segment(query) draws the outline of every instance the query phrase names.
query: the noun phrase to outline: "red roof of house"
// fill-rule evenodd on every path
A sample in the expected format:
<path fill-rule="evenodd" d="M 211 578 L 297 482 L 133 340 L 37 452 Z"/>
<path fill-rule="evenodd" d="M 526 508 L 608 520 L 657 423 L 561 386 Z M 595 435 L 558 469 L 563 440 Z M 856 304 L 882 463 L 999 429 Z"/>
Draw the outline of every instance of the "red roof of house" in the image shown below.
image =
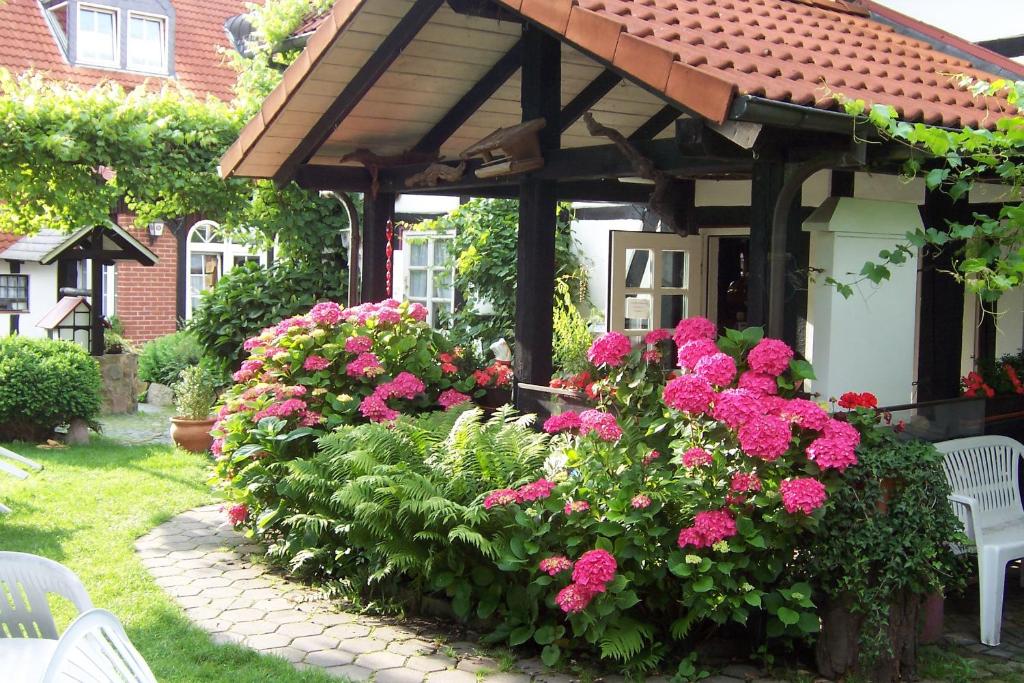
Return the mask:
<path fill-rule="evenodd" d="M 853 98 L 894 105 L 904 119 L 951 126 L 989 127 L 1007 107 L 1004 101 L 993 98 L 981 103 L 952 83 L 950 74 L 964 74 L 991 81 L 992 75 L 976 68 L 972 62 L 940 50 L 870 16 L 875 4 L 840 0 L 498 0 L 504 4 L 695 111 L 711 119 L 723 120 L 734 93 L 826 109 L 836 108 L 828 89 Z M 907 27 L 926 28 L 937 39 L 940 31 L 887 9 L 884 18 Z M 1024 76 L 1024 68 L 974 45 L 973 55 L 985 54 L 988 60 Z M 961 49 L 969 42 L 955 39 Z"/>
<path fill-rule="evenodd" d="M 228 18 L 246 11 L 244 0 L 172 0 L 175 11 L 175 78 L 188 89 L 199 94 L 211 94 L 225 100 L 232 97 L 231 87 L 235 80 L 235 73 L 220 52 L 220 47 L 229 47 L 223 24 Z M 165 80 L 157 76 L 149 76 L 114 70 L 70 66 L 47 23 L 38 0 L 7 0 L 0 3 L 0 66 L 16 74 L 31 69 L 43 72 L 53 79 L 89 87 L 101 81 L 114 80 L 129 88 L 136 86 L 147 80 L 156 81 Z"/>

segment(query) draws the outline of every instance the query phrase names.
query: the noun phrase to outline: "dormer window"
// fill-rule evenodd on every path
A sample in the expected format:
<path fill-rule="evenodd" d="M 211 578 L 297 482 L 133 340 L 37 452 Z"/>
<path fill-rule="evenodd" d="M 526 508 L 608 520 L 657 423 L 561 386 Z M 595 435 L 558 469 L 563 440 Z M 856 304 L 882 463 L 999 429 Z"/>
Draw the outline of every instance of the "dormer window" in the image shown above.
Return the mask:
<path fill-rule="evenodd" d="M 170 0 L 40 0 L 41 9 L 54 36 L 71 65 L 117 69 L 150 74 L 173 75 L 174 33 L 175 12 Z"/>
<path fill-rule="evenodd" d="M 77 40 L 76 49 L 78 61 L 85 64 L 115 67 L 119 66 L 118 33 L 118 15 L 117 10 L 84 5 L 80 5 L 78 13 Z"/>

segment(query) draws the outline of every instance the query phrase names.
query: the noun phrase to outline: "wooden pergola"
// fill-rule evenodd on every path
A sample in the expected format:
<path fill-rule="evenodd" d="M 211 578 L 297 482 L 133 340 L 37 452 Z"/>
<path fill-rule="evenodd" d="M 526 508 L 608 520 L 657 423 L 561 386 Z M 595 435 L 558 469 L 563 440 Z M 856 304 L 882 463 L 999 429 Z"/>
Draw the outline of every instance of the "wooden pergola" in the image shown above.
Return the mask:
<path fill-rule="evenodd" d="M 854 136 L 854 120 L 839 112 L 825 85 L 849 96 L 894 103 L 906 118 L 951 126 L 993 124 L 967 95 L 936 75 L 944 70 L 980 76 L 1024 74 L 1024 68 L 989 52 L 914 32 L 868 0 L 735 0 L 729 3 L 682 0 L 340 0 L 326 16 L 280 84 L 222 159 L 222 176 L 268 178 L 313 189 L 364 193 L 361 301 L 385 297 L 385 227 L 399 192 L 518 198 L 520 214 L 515 371 L 521 382 L 546 385 L 551 375 L 552 309 L 554 283 L 555 203 L 576 200 L 649 203 L 664 223 L 680 234 L 694 234 L 712 208 L 695 206 L 695 183 L 702 179 L 752 179 L 750 207 L 722 207 L 722 214 L 740 215 L 750 227 L 748 320 L 799 346 L 807 299 L 796 274 L 808 267 L 807 235 L 802 232 L 801 185 L 816 171 L 831 170 L 831 195 L 851 196 L 854 170 L 896 173 L 910 151 L 875 141 L 867 129 Z M 931 267 L 923 277 L 921 363 L 928 371 L 922 398 L 953 396 L 958 392 L 960 349 L 954 334 L 929 335 L 926 325 L 938 330 L 961 329 L 963 288 Z M 488 159 L 468 158 L 458 180 L 451 178 L 461 153 L 496 130 L 539 120 L 545 125 L 536 135 L 544 165 L 527 173 L 492 176 Z M 926 225 L 945 228 L 947 220 L 971 215 L 971 205 L 931 193 L 924 208 Z M 436 184 L 414 185 L 438 169 L 446 172 Z"/>

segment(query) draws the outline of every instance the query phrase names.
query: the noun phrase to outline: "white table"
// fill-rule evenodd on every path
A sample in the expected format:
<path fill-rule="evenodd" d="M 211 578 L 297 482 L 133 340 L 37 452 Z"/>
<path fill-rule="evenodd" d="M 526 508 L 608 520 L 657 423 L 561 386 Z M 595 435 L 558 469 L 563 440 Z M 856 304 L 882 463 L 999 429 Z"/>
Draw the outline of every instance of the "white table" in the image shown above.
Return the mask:
<path fill-rule="evenodd" d="M 22 683 L 35 683 L 41 681 L 59 641 L 48 639 L 0 638 L 0 679 Z"/>

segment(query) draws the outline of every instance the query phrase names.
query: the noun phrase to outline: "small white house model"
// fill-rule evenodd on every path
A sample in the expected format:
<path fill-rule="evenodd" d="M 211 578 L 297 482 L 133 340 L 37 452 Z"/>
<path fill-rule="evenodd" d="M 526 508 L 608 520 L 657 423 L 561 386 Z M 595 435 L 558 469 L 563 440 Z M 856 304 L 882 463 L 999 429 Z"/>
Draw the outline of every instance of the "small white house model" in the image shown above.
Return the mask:
<path fill-rule="evenodd" d="M 45 314 L 36 325 L 44 330 L 50 339 L 75 342 L 88 351 L 90 347 L 91 333 L 90 327 L 91 317 L 91 307 L 85 297 L 81 296 L 62 297 L 56 305 Z"/>

